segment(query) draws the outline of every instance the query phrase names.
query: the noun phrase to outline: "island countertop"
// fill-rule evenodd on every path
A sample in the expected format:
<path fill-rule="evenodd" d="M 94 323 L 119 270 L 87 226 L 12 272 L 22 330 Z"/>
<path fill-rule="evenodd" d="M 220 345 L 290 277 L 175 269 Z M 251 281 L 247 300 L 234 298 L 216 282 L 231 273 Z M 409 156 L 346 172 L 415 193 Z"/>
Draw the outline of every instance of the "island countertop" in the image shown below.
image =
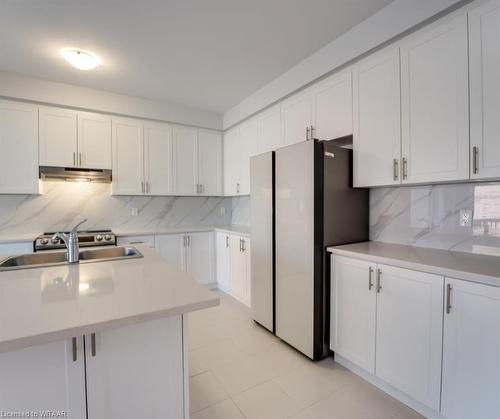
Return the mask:
<path fill-rule="evenodd" d="M 137 249 L 143 254 L 143 258 L 15 270 L 0 272 L 0 353 L 21 348 L 96 332 L 144 321 L 181 314 L 218 305 L 219 297 L 174 266 L 170 265 L 158 254 L 144 245 L 136 245 Z"/>

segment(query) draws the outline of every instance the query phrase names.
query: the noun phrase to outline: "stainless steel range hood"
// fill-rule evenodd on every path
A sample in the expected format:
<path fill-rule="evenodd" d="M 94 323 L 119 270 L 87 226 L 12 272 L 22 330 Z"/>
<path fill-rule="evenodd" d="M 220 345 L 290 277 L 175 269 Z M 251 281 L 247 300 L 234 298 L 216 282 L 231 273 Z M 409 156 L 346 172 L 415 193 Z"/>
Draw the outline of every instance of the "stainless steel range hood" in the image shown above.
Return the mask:
<path fill-rule="evenodd" d="M 70 168 L 46 166 L 39 166 L 39 178 L 42 180 L 50 180 L 78 182 L 85 182 L 108 183 L 112 182 L 112 171 L 108 169 L 96 169 L 74 168 Z"/>

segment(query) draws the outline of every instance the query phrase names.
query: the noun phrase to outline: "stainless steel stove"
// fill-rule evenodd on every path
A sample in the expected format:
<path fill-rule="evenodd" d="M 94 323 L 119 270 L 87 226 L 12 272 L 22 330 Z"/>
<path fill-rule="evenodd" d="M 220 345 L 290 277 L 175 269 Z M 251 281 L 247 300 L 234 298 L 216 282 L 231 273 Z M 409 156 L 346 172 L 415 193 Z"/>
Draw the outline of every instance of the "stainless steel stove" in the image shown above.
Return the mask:
<path fill-rule="evenodd" d="M 93 230 L 91 231 L 79 231 L 78 234 L 79 247 L 91 247 L 112 246 L 116 246 L 116 235 L 110 230 Z M 49 250 L 67 249 L 65 245 L 59 238 L 53 238 L 55 233 L 46 232 L 35 239 L 34 244 L 34 252 Z"/>

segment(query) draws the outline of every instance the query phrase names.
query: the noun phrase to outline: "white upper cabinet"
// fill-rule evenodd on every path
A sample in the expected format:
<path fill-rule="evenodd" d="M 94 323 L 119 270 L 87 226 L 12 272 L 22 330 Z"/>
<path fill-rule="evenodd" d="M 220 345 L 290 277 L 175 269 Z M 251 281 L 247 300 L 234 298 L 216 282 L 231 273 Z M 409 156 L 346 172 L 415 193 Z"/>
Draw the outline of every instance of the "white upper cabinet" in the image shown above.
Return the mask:
<path fill-rule="evenodd" d="M 112 123 L 112 144 L 113 166 L 113 183 L 112 181 L 113 194 L 120 195 L 140 195 L 145 192 L 143 156 L 144 152 L 143 129 L 142 121 L 125 118 L 113 118 Z"/>
<path fill-rule="evenodd" d="M 361 187 L 392 185 L 400 183 L 399 164 L 401 149 L 401 117 L 400 94 L 400 73 L 399 48 L 391 48 L 369 57 L 355 66 L 353 70 L 353 139 L 354 161 L 354 186 Z"/>
<path fill-rule="evenodd" d="M 374 284 L 377 289 L 376 344 L 376 375 L 380 378 L 422 403 L 438 411 L 440 404 L 441 372 L 442 341 L 443 291 L 444 280 L 441 276 L 383 265 L 377 265 L 377 274 L 381 279 Z"/>
<path fill-rule="evenodd" d="M 204 195 L 213 196 L 222 195 L 222 138 L 220 132 L 200 130 L 198 136 L 197 156 L 198 166 L 198 193 Z"/>
<path fill-rule="evenodd" d="M 173 184 L 172 177 L 172 128 L 169 124 L 146 122 L 144 125 L 144 169 L 145 193 L 151 195 L 167 195 L 172 193 Z"/>
<path fill-rule="evenodd" d="M 329 140 L 353 134 L 352 92 L 352 81 L 351 70 L 332 75 L 313 86 L 312 91 L 313 108 L 312 133 L 313 138 L 321 140 Z"/>
<path fill-rule="evenodd" d="M 238 126 L 225 132 L 223 141 L 224 155 L 224 195 L 235 195 L 239 194 L 240 187 L 239 183 L 241 166 L 239 165 L 242 160 L 239 148 L 239 142 L 240 130 Z"/>
<path fill-rule="evenodd" d="M 260 139 L 259 152 L 263 153 L 275 150 L 283 146 L 284 145 L 282 133 L 281 110 L 280 106 L 275 106 L 258 116 L 260 128 L 260 133 L 259 137 Z"/>
<path fill-rule="evenodd" d="M 40 107 L 39 112 L 39 164 L 43 166 L 74 167 L 78 167 L 77 154 L 77 112 L 67 109 L 51 107 Z"/>
<path fill-rule="evenodd" d="M 331 349 L 342 356 L 373 374 L 375 370 L 375 343 L 376 321 L 376 297 L 375 278 L 376 264 L 368 262 L 344 257 L 334 256 L 332 260 L 332 289 L 332 318 Z"/>
<path fill-rule="evenodd" d="M 469 139 L 467 15 L 452 18 L 448 18 L 418 32 L 403 42 L 401 48 L 402 147 L 403 183 L 417 183 L 464 180 L 469 178 Z"/>
<path fill-rule="evenodd" d="M 472 418 L 491 419 L 498 419 L 500 410 L 500 288 L 447 278 L 446 282 L 447 298 L 447 307 L 444 317 L 443 383 L 441 412 L 447 419 L 468 419 Z"/>
<path fill-rule="evenodd" d="M 239 145 L 239 149 L 238 151 L 240 156 L 239 165 L 239 172 L 238 189 L 237 194 L 242 195 L 250 195 L 250 158 L 253 156 L 258 154 L 259 144 L 259 125 L 257 119 L 251 119 L 240 126 Z"/>
<path fill-rule="evenodd" d="M 177 195 L 196 195 L 198 182 L 196 153 L 198 136 L 198 130 L 193 128 L 187 127 L 175 126 L 173 130 L 173 179 L 174 185 L 173 192 Z"/>
<path fill-rule="evenodd" d="M 104 169 L 112 169 L 111 144 L 111 118 L 105 115 L 85 112 L 78 112 L 77 116 L 78 130 L 78 166 L 83 168 Z"/>
<path fill-rule="evenodd" d="M 0 100 L 0 193 L 14 193 L 31 194 L 38 193 L 38 108 L 32 105 Z"/>
<path fill-rule="evenodd" d="M 295 95 L 284 101 L 282 105 L 282 119 L 283 129 L 282 127 L 284 145 L 289 145 L 304 141 L 311 138 L 311 132 L 313 105 L 311 91 L 308 89 L 305 91 Z"/>
<path fill-rule="evenodd" d="M 500 178 L 500 126 L 499 122 L 500 106 L 500 0 L 492 0 L 469 12 L 470 108 L 471 158 L 471 179 Z"/>

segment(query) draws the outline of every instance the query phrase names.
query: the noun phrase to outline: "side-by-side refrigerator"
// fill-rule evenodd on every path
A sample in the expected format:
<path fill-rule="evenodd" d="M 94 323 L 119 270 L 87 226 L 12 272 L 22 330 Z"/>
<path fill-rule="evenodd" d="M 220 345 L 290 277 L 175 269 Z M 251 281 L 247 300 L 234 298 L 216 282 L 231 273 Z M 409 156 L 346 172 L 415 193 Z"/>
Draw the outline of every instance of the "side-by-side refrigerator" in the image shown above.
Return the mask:
<path fill-rule="evenodd" d="M 329 354 L 329 322 L 330 300 L 329 259 L 325 247 L 368 240 L 368 221 L 369 202 L 368 189 L 352 189 L 352 150 L 338 147 L 331 141 L 318 142 L 313 140 L 284 147 L 273 153 L 262 154 L 251 159 L 251 221 L 252 225 L 251 290 L 252 312 L 254 320 L 275 333 L 280 338 L 315 361 Z"/>

